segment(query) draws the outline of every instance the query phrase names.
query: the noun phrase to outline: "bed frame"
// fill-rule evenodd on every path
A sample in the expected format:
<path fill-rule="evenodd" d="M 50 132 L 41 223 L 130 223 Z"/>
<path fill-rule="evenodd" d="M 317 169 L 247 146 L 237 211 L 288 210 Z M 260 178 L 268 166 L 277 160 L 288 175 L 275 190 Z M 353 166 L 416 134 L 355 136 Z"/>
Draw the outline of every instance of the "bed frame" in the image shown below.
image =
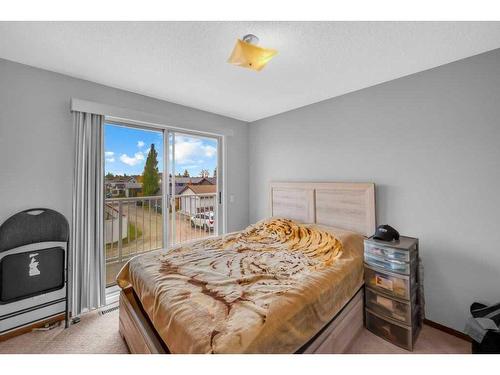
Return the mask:
<path fill-rule="evenodd" d="M 355 232 L 367 237 L 373 234 L 375 230 L 375 185 L 370 183 L 308 182 L 271 182 L 270 187 L 270 216 L 285 217 L 303 222 L 331 226 Z M 363 328 L 363 285 L 359 289 L 334 318 L 328 323 L 307 343 L 299 349 L 297 353 L 344 353 L 349 347 L 353 340 Z M 167 346 L 159 336 L 141 305 L 132 288 L 128 288 L 120 291 L 119 324 L 119 332 L 127 344 L 131 353 L 146 354 L 170 353 Z"/>

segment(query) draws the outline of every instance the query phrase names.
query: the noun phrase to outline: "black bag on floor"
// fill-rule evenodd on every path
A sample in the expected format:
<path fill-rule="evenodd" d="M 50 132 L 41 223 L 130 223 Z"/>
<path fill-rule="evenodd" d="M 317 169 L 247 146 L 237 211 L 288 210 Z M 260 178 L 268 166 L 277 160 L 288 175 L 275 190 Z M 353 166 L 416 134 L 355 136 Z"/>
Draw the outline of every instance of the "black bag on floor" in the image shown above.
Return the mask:
<path fill-rule="evenodd" d="M 485 335 L 481 343 L 479 343 L 473 339 L 472 343 L 472 354 L 500 354 L 500 331 L 488 331 Z M 471 313 L 474 318 L 479 318 L 484 317 L 491 314 L 491 313 L 500 309 L 500 303 L 491 306 L 487 306 L 476 302 L 471 305 L 470 310 Z M 500 326 L 500 313 L 489 317 L 495 322 L 496 326 Z"/>

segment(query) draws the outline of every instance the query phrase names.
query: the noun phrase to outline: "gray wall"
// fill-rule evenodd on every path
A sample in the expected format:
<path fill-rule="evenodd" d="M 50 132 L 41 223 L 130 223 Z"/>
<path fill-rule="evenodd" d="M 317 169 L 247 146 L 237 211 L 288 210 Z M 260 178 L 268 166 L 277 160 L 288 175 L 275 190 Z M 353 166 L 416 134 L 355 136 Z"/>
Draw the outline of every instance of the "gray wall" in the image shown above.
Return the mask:
<path fill-rule="evenodd" d="M 366 181 L 376 182 L 377 222 L 392 224 L 403 234 L 420 237 L 425 274 L 426 313 L 428 318 L 459 330 L 463 330 L 469 304 L 475 300 L 490 302 L 500 302 L 500 49 L 487 53 L 258 121 L 249 125 L 250 185 L 250 223 L 268 215 L 268 185 L 271 180 Z"/>
<path fill-rule="evenodd" d="M 248 175 L 241 171 L 246 171 L 248 164 L 247 123 L 190 108 L 73 78 L 0 59 L 0 222 L 20 210 L 35 207 L 49 207 L 60 211 L 70 219 L 73 170 L 73 134 L 72 117 L 70 111 L 70 98 L 74 97 L 158 115 L 166 119 L 169 125 L 195 130 L 232 129 L 235 135 L 227 137 L 227 193 L 235 196 L 235 203 L 228 203 L 227 225 L 229 231 L 239 230 L 248 224 Z"/>
<path fill-rule="evenodd" d="M 52 207 L 71 217 L 71 192 L 73 168 L 73 139 L 69 100 L 74 97 L 160 115 L 168 119 L 171 125 L 198 130 L 216 128 L 233 129 L 235 135 L 227 138 L 227 189 L 236 198 L 234 203 L 228 203 L 228 231 L 236 230 L 267 215 L 268 183 L 272 180 L 374 181 L 377 185 L 377 218 L 379 223 L 391 223 L 402 233 L 420 237 L 425 270 L 426 310 L 428 318 L 460 330 L 463 329 L 469 303 L 475 300 L 490 302 L 499 301 L 498 280 L 500 273 L 500 233 L 498 214 L 500 210 L 500 68 L 500 50 L 491 52 L 252 123 L 247 127 L 243 122 L 7 61 L 0 59 L 0 222 L 19 210 L 36 206 Z M 249 177 L 244 171 L 249 167 Z"/>

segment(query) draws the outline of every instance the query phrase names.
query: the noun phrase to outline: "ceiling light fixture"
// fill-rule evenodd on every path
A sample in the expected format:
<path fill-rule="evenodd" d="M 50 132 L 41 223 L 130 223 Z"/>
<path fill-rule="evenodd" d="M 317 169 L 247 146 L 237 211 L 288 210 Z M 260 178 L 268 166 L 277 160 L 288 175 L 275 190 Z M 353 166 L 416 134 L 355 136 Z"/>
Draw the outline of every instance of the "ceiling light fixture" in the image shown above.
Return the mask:
<path fill-rule="evenodd" d="M 238 66 L 247 68 L 256 71 L 262 70 L 267 63 L 277 54 L 277 50 L 264 48 L 257 46 L 259 39 L 258 37 L 252 34 L 247 34 L 242 39 L 238 39 L 231 55 L 228 60 L 228 63 Z"/>

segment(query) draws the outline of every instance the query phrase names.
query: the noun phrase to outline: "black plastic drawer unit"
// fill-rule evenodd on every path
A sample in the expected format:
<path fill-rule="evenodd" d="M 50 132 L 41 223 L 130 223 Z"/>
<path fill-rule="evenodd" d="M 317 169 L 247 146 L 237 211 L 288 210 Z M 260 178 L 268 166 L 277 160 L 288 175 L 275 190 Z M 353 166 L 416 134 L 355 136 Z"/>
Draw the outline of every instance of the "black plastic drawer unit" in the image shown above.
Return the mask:
<path fill-rule="evenodd" d="M 401 236 L 398 240 L 390 241 L 382 241 L 371 238 L 364 240 L 365 284 L 366 289 L 365 298 L 365 322 L 366 328 L 381 337 L 399 346 L 411 351 L 422 325 L 424 313 L 421 274 L 419 264 L 419 243 L 417 238 Z"/>

